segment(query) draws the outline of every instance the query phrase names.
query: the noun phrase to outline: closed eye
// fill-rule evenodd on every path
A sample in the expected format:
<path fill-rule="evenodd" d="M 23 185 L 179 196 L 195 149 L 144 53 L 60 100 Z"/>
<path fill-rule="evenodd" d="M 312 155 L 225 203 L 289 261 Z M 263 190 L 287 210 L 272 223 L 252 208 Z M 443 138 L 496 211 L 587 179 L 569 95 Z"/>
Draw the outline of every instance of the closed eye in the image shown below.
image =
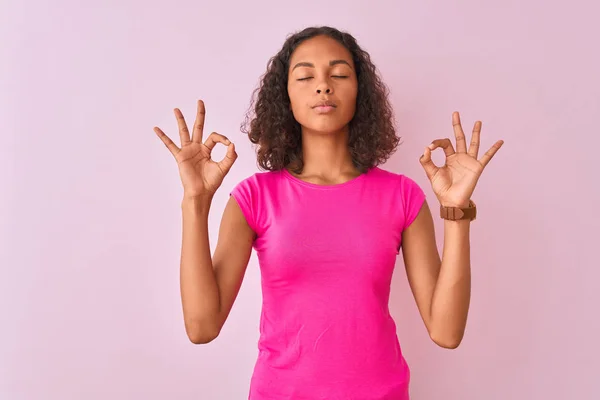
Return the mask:
<path fill-rule="evenodd" d="M 313 79 L 313 77 L 305 77 L 307 78 L 302 78 L 296 79 L 299 81 L 305 81 L 311 79 Z M 350 77 L 348 76 L 343 76 L 335 75 L 331 77 L 336 78 L 340 78 L 344 79 Z"/>

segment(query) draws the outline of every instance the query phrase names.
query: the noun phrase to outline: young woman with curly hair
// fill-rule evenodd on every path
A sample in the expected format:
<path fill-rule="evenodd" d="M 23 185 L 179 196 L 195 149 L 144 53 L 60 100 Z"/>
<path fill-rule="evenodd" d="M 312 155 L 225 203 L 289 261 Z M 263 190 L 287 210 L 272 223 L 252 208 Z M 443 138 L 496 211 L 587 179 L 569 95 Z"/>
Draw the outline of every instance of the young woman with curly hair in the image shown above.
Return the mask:
<path fill-rule="evenodd" d="M 457 149 L 448 139 L 436 140 L 426 148 L 420 160 L 440 204 L 440 217 L 445 218 L 443 258 L 438 255 L 432 216 L 423 191 L 411 178 L 379 168 L 399 145 L 387 91 L 368 55 L 350 34 L 328 27 L 313 27 L 290 36 L 270 62 L 243 128 L 257 148 L 257 160 L 263 170 L 236 184 L 224 211 L 214 255 L 209 254 L 208 212 L 215 192 L 237 158 L 233 143 L 223 135 L 212 133 L 202 142 L 205 107 L 200 100 L 191 138 L 181 112 L 175 108 L 182 148 L 177 147 L 158 127 L 155 131 L 176 158 L 183 186 L 183 239 L 181 261 L 181 292 L 186 332 L 193 343 L 208 343 L 218 336 L 238 294 L 253 247 L 257 253 L 261 271 L 263 300 L 260 327 L 259 353 L 251 382 L 249 399 L 382 399 L 408 400 L 410 373 L 399 344 L 395 325 L 388 308 L 391 280 L 397 255 L 402 249 L 408 280 L 427 331 L 434 342 L 445 348 L 457 348 L 464 334 L 470 298 L 470 262 L 469 227 L 476 209 L 470 198 L 483 169 L 503 143 L 499 141 L 478 160 L 481 123 L 476 122 L 468 150 L 457 112 L 452 117 Z M 445 166 L 437 167 L 431 160 L 431 151 L 441 147 L 447 156 Z M 226 157 L 217 163 L 209 155 L 218 142 L 228 147 Z"/>

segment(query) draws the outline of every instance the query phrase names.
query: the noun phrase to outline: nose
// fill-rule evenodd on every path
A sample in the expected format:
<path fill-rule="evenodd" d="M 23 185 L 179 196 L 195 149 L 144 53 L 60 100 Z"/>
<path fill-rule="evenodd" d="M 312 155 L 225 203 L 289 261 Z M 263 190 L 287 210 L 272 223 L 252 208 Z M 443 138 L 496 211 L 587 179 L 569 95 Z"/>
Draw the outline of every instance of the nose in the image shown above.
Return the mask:
<path fill-rule="evenodd" d="M 332 88 L 325 82 L 323 82 L 318 85 L 316 90 L 318 94 L 323 94 L 321 93 L 327 94 L 331 94 L 332 92 Z"/>

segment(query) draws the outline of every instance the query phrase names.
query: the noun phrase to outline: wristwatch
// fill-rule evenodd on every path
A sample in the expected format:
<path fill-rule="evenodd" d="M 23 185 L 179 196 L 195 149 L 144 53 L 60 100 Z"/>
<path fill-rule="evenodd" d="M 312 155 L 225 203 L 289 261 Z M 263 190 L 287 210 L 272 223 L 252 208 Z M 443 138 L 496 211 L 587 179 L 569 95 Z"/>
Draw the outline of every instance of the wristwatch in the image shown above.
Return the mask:
<path fill-rule="evenodd" d="M 477 209 L 475 203 L 470 199 L 468 207 L 464 208 L 454 207 L 446 207 L 440 204 L 440 215 L 442 219 L 454 221 L 461 220 L 467 220 L 472 221 L 476 219 Z"/>

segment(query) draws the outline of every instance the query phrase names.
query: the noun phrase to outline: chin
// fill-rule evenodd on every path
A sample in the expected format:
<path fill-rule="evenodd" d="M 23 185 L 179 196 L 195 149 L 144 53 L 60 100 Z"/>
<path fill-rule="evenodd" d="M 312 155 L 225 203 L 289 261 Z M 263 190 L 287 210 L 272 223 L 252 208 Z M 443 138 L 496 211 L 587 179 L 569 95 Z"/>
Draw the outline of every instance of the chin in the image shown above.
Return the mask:
<path fill-rule="evenodd" d="M 300 125 L 305 129 L 314 132 L 322 134 L 328 134 L 337 133 L 345 129 L 350 121 L 342 120 L 344 121 L 329 119 L 323 119 L 319 121 L 316 121 L 313 119 L 306 121 L 299 121 Z"/>
<path fill-rule="evenodd" d="M 314 125 L 307 125 L 309 126 L 304 125 L 303 128 L 312 132 L 325 135 L 328 134 L 334 134 L 338 133 L 344 129 L 346 125 L 338 125 L 340 124 L 332 125 L 317 124 L 319 125 L 312 124 Z"/>

